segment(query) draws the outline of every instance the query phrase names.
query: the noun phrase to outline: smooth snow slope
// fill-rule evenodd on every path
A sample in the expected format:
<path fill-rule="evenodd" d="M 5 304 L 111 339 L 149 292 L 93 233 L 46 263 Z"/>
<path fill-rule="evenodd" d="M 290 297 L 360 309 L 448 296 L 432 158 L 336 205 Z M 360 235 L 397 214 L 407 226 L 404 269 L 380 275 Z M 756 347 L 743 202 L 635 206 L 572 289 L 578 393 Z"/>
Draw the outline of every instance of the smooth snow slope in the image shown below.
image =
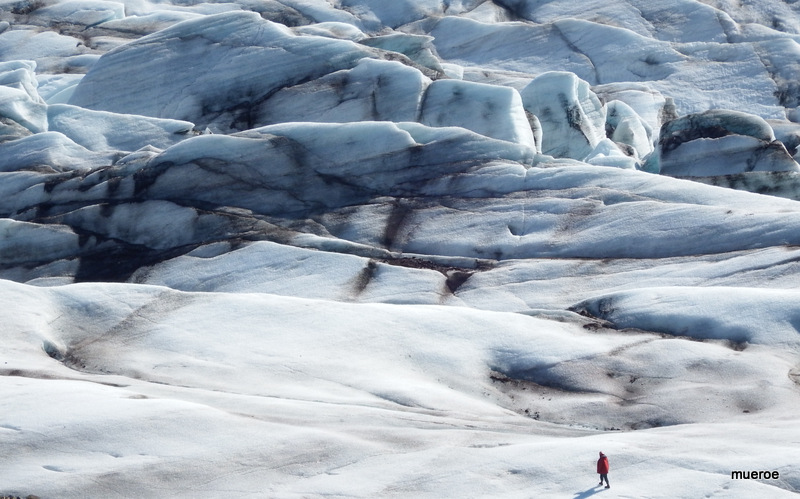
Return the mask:
<path fill-rule="evenodd" d="M 120 497 L 225 493 L 254 497 L 337 496 L 560 496 L 587 493 L 594 481 L 591 466 L 595 448 L 612 455 L 614 494 L 622 497 L 791 496 L 796 483 L 797 449 L 785 440 L 793 438 L 796 387 L 784 374 L 791 366 L 791 358 L 753 345 L 741 353 L 726 346 L 641 334 L 602 333 L 583 328 L 577 319 L 565 322 L 457 308 L 346 304 L 259 294 L 187 294 L 156 287 L 86 284 L 47 289 L 4 283 L 3 294 L 17 305 L 5 314 L 7 363 L 2 368 L 8 411 L 4 411 L 4 483 L 13 491 L 33 490 L 43 497 Z M 776 468 L 784 478 L 777 483 L 729 482 L 729 469 Z M 533 394 L 512 385 L 500 372 L 537 379 L 547 391 Z M 624 433 L 626 421 L 646 417 L 651 424 L 683 425 Z M 548 416 L 558 419 L 558 425 L 538 421 Z M 569 388 L 571 381 L 595 386 Z M 599 431 L 592 426 L 619 424 Z"/>
<path fill-rule="evenodd" d="M 800 189 L 800 5 L 780 1 L 616 0 L 592 1 L 476 0 L 236 0 L 229 2 L 152 2 L 141 0 L 0 0 L 0 297 L 3 326 L 0 375 L 0 494 L 46 497 L 490 497 L 755 498 L 794 497 L 800 489 L 797 412 L 800 395 Z M 595 458 L 601 450 L 611 457 L 611 489 L 596 488 Z M 777 479 L 731 479 L 738 470 L 776 471 Z"/>

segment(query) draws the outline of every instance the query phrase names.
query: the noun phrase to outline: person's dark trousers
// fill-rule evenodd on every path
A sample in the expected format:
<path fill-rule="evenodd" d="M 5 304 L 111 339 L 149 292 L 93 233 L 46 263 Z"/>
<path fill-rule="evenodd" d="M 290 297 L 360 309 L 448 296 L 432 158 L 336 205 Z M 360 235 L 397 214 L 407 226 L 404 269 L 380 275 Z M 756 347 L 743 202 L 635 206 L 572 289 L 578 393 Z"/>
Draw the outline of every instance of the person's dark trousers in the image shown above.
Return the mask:
<path fill-rule="evenodd" d="M 606 484 L 606 485 L 610 487 L 610 485 L 608 481 L 608 477 L 607 474 L 600 474 L 600 485 L 604 484 L 603 483 L 604 480 Z"/>

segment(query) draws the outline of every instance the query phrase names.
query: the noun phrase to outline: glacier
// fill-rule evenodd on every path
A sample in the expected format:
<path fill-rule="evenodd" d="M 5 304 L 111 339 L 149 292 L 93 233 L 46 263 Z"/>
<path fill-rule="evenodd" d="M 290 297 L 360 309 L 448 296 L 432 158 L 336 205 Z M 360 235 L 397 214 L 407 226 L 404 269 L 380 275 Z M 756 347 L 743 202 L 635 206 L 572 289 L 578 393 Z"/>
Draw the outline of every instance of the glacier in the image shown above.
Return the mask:
<path fill-rule="evenodd" d="M 3 324 L 0 495 L 45 498 L 200 496 L 228 494 L 245 497 L 486 497 L 789 498 L 800 492 L 797 410 L 800 389 L 800 3 L 780 1 L 646 0 L 233 0 L 224 2 L 124 0 L 0 0 L 0 292 Z M 611 459 L 610 490 L 597 488 L 593 460 L 600 449 Z M 737 470 L 775 470 L 779 479 L 733 480 Z"/>

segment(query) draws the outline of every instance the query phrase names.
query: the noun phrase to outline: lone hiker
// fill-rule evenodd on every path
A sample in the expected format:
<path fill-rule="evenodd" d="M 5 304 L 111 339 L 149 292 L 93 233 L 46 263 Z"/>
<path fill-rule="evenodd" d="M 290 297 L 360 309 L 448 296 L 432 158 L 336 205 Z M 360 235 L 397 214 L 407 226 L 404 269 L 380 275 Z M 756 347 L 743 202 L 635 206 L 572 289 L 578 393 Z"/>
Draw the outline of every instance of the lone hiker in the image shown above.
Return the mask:
<path fill-rule="evenodd" d="M 605 488 L 610 488 L 610 485 L 608 481 L 609 464 L 607 456 L 603 452 L 599 452 L 599 457 L 597 464 L 597 473 L 600 474 L 600 481 L 599 486 L 602 486 L 604 479 L 606 484 Z"/>

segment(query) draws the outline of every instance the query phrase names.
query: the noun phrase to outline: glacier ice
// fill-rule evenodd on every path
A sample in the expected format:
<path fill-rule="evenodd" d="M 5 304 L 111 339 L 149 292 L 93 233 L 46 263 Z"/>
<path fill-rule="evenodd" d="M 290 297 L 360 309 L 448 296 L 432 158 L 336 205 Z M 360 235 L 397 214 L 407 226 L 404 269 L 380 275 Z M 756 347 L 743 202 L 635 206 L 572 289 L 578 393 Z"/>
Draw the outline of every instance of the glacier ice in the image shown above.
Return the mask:
<path fill-rule="evenodd" d="M 798 103 L 800 4 L 779 1 L 675 0 L 500 1 L 462 0 L 233 0 L 229 2 L 60 0 L 0 0 L 0 292 L 4 350 L 0 354 L 1 432 L 8 461 L 0 470 L 4 494 L 62 497 L 241 495 L 279 497 L 585 497 L 595 492 L 583 481 L 598 447 L 612 456 L 619 494 L 640 497 L 790 497 L 800 489 L 796 412 L 800 373 L 796 295 L 800 261 L 800 113 Z M 780 482 L 733 481 L 730 470 L 780 469 Z"/>
<path fill-rule="evenodd" d="M 526 110 L 537 117 L 542 131 L 542 152 L 549 155 L 583 160 L 606 135 L 605 126 L 607 110 L 590 88 L 588 83 L 582 80 L 572 73 L 564 72 L 548 72 L 534 78 L 521 92 L 523 102 Z"/>
<path fill-rule="evenodd" d="M 361 59 L 372 53 L 349 41 L 309 36 L 298 36 L 285 27 L 262 19 L 252 12 L 229 12 L 185 21 L 106 53 L 80 82 L 69 100 L 70 104 L 92 109 L 190 121 L 201 127 L 211 126 L 226 131 L 250 128 L 254 125 L 249 109 L 281 88 L 342 69 L 352 68 Z M 235 78 L 225 77 L 235 73 Z"/>
<path fill-rule="evenodd" d="M 76 143 L 62 133 L 54 131 L 48 131 L 27 136 L 6 142 L 0 143 L 0 171 L 8 172 L 24 170 L 38 170 L 46 172 L 58 172 L 74 170 L 79 170 L 87 171 L 110 163 L 113 153 L 95 153 Z"/>
<path fill-rule="evenodd" d="M 643 158 L 649 155 L 654 149 L 653 144 L 654 140 L 652 127 L 645 121 L 627 104 L 617 99 L 607 103 L 606 132 L 607 137 L 615 142 L 629 145 L 638 157 Z"/>
<path fill-rule="evenodd" d="M 522 99 L 517 91 L 513 89 L 456 80 L 437 80 L 428 87 L 422 102 L 420 122 L 430 126 L 456 126 L 468 129 L 485 136 L 513 142 L 536 149 L 532 128 L 526 116 Z"/>
<path fill-rule="evenodd" d="M 3 135 L 9 138 L 16 138 L 32 133 L 39 133 L 47 130 L 47 109 L 45 104 L 38 94 L 35 72 L 35 63 L 31 61 L 8 61 L 0 64 L 0 117 L 6 130 Z"/>
<path fill-rule="evenodd" d="M 777 140 L 769 123 L 757 116 L 732 111 L 713 110 L 702 113 L 687 115 L 664 124 L 659 134 L 657 154 L 653 156 L 653 161 L 658 161 L 660 173 L 676 176 L 712 176 L 757 171 L 799 171 L 800 167 L 789 154 L 784 145 Z"/>
<path fill-rule="evenodd" d="M 639 163 L 637 159 L 635 149 L 626 146 L 622 143 L 622 147 L 610 139 L 603 139 L 598 143 L 590 154 L 584 159 L 587 163 L 600 166 L 608 166 L 631 169 L 637 169 Z"/>
<path fill-rule="evenodd" d="M 386 61 L 366 58 L 359 61 L 354 68 L 334 72 L 308 82 L 282 88 L 258 105 L 253 107 L 254 122 L 263 125 L 291 122 L 414 121 L 419 119 L 421 105 L 424 93 L 431 80 L 418 70 L 396 61 Z"/>
<path fill-rule="evenodd" d="M 86 26 L 93 26 L 104 22 L 123 18 L 125 14 L 125 3 L 107 1 L 87 0 L 67 0 L 62 2 L 51 4 L 36 10 L 35 20 L 45 25 L 55 23 L 75 24 Z"/>
<path fill-rule="evenodd" d="M 63 104 L 54 104 L 47 107 L 47 124 L 48 130 L 62 133 L 77 143 L 90 150 L 99 152 L 108 150 L 132 152 L 148 145 L 159 148 L 166 148 L 191 135 L 194 125 L 188 122 L 89 110 L 84 108 Z"/>
<path fill-rule="evenodd" d="M 676 335 L 686 335 L 698 338 L 712 338 L 759 344 L 781 344 L 798 342 L 798 337 L 793 325 L 798 323 L 797 308 L 793 305 L 797 298 L 795 291 L 777 290 L 761 290 L 753 295 L 748 288 L 686 288 L 675 286 L 666 288 L 641 288 L 634 291 L 598 296 L 573 306 L 583 313 L 609 321 L 617 328 L 636 328 Z M 759 327 L 754 329 L 743 327 L 751 313 L 749 307 L 754 307 L 759 310 Z"/>

